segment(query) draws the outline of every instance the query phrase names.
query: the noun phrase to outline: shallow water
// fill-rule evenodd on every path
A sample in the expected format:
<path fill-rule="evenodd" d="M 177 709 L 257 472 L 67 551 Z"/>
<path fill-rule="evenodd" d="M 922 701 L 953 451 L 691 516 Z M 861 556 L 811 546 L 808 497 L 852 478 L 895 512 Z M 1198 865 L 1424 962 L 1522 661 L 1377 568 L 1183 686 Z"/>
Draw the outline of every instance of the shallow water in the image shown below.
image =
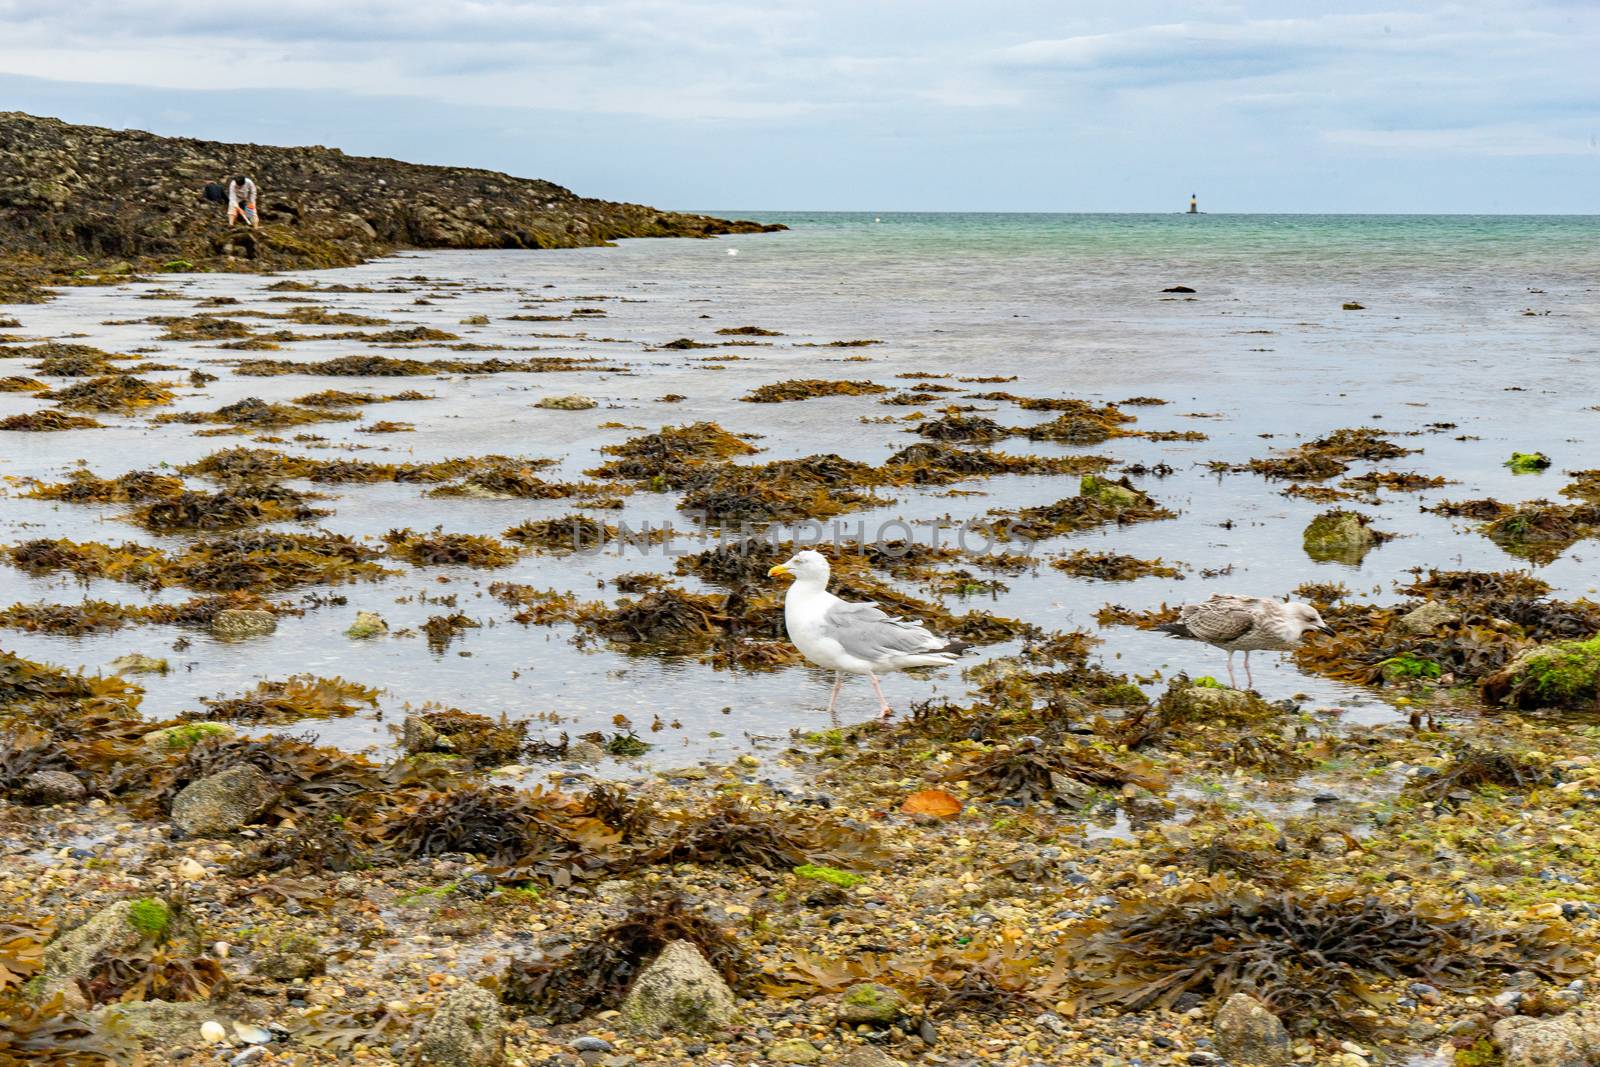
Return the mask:
<path fill-rule="evenodd" d="M 222 378 L 161 411 L 211 409 L 251 395 L 277 401 L 326 388 L 390 393 L 416 387 L 436 400 L 363 407 L 363 421 L 305 427 L 370 459 L 406 460 L 495 453 L 559 458 L 549 477 L 577 477 L 606 445 L 664 425 L 707 419 L 762 437 L 763 459 L 828 452 L 874 462 L 919 439 L 901 426 L 860 421 L 909 412 L 864 396 L 756 406 L 736 400 L 751 387 L 792 377 L 869 378 L 900 387 L 895 374 L 1018 375 L 1017 382 L 971 388 L 1104 400 L 1151 394 L 1171 403 L 1133 409 L 1140 430 L 1201 430 L 1211 439 L 1188 444 L 1117 438 L 1093 449 L 1008 440 L 1000 451 L 1099 455 L 1177 469 L 1170 477 L 1134 479 L 1179 518 L 1040 542 L 1036 574 L 1005 578 L 1010 591 L 971 605 L 1057 629 L 1088 628 L 1106 602 L 1142 609 L 1225 591 L 1281 596 L 1304 581 L 1343 581 L 1359 596 L 1386 597 L 1413 566 L 1489 569 L 1526 566 L 1465 525 L 1417 509 L 1440 499 L 1556 497 L 1562 470 L 1599 466 L 1592 378 L 1600 330 L 1600 220 L 1163 216 L 771 216 L 791 232 L 705 241 L 632 241 L 610 249 L 415 254 L 303 278 L 405 291 L 305 294 L 326 307 L 448 329 L 470 340 L 599 357 L 626 370 L 394 379 L 232 377 L 218 362 L 235 356 L 312 360 L 367 351 L 358 341 L 306 341 L 260 355 L 154 339 L 161 327 L 104 322 L 192 312 L 190 302 L 135 299 L 157 285 L 270 310 L 269 278 L 168 274 L 145 284 L 66 290 L 52 304 L 7 308 L 28 336 L 68 336 L 116 352 L 149 345 L 149 359 L 208 368 Z M 610 728 L 614 716 L 682 723 L 653 734 L 652 763 L 671 766 L 748 749 L 751 738 L 824 725 L 828 678 L 804 669 L 754 674 L 573 646 L 571 627 L 520 627 L 484 590 L 498 579 L 610 598 L 598 585 L 619 573 L 673 568 L 659 548 L 648 556 L 532 555 L 505 569 L 407 568 L 384 582 L 337 587 L 347 602 L 281 620 L 274 637 L 226 645 L 196 634 L 186 652 L 165 651 L 181 632 L 147 627 L 80 639 L 0 632 L 0 648 L 92 671 L 135 649 L 171 658 L 173 674 L 139 677 L 152 716 L 193 708 L 197 698 L 308 670 L 384 687 L 383 713 L 297 727 L 351 748 L 386 743 L 405 706 L 431 701 L 514 718 L 557 712 L 571 734 Z M 1422 452 L 1373 467 L 1445 475 L 1459 484 L 1355 506 L 1398 537 L 1353 566 L 1312 562 L 1300 549 L 1301 529 L 1323 506 L 1278 495 L 1282 486 L 1249 474 L 1210 475 L 1206 461 L 1238 463 L 1339 427 L 1371 425 L 1406 434 L 1445 421 L 1458 428 L 1396 440 Z M 110 429 L 50 434 L 0 433 L 0 477 L 58 479 L 80 459 L 99 475 L 189 461 L 248 437 L 194 437 L 195 428 L 105 417 Z M 495 534 L 525 519 L 569 514 L 574 502 L 428 499 L 419 485 L 331 486 L 325 529 L 372 538 L 397 525 Z M 990 508 L 1047 503 L 1076 492 L 1076 478 L 1026 477 L 957 484 L 982 496 L 905 490 L 892 506 L 842 517 L 848 524 L 975 518 Z M 117 518 L 124 509 L 17 499 L 0 501 L 0 539 L 48 536 L 169 544 Z M 1224 674 L 1222 654 L 1150 633 L 1116 627 L 1099 632 L 1108 664 L 1137 674 Z M 1388 704 L 1263 654 L 1253 658 L 1257 688 L 1271 699 L 1300 693 L 1359 722 L 1392 718 Z M 484 622 L 435 655 L 418 635 L 356 642 L 341 636 L 358 609 L 378 610 L 397 631 L 447 610 L 419 596 L 458 596 L 457 609 Z M 1068 577 L 1042 563 L 1079 546 L 1187 564 L 1187 578 L 1106 583 Z M 31 577 L 0 566 L 0 601 L 141 600 L 132 586 Z M 644 346 L 748 323 L 783 332 L 770 346 L 665 352 Z M 1595 545 L 1583 541 L 1537 572 L 1563 595 L 1593 593 Z M 894 705 L 964 689 L 956 671 L 884 681 Z M 673 511 L 676 497 L 639 492 L 606 521 L 693 523 Z M 505 322 L 506 315 L 603 306 L 605 319 L 558 323 Z M 1557 462 L 1545 475 L 1514 476 L 1501 465 L 1512 450 L 1543 450 Z M 602 401 L 590 412 L 534 409 L 538 398 L 573 392 Z M 842 718 L 866 718 L 874 706 L 864 680 L 846 687 Z M 381 418 L 414 422 L 416 433 L 369 436 L 356 428 Z M 370 349 L 392 355 L 473 359 L 517 354 Z M 986 403 L 1000 422 L 1019 425 L 1052 417 Z M 0 417 L 40 406 L 26 395 L 0 394 Z M 886 343 L 854 350 L 794 346 L 861 337 Z M 0 357 L 0 375 L 24 373 L 27 361 Z M 1179 283 L 1198 290 L 1192 300 L 1159 292 Z M 524 308 L 527 298 L 586 298 Z M 703 357 L 729 352 L 747 359 L 708 364 Z M 438 290 L 409 276 L 463 284 Z M 490 326 L 457 324 L 482 313 Z"/>

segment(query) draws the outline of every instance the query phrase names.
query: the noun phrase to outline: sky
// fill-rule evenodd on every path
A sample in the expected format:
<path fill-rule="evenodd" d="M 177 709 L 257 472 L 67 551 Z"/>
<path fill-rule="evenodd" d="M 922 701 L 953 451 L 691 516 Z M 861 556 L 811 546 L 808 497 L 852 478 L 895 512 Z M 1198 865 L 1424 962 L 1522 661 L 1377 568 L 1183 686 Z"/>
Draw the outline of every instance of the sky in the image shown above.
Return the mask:
<path fill-rule="evenodd" d="M 581 0 L 272 0 L 247 4 L 175 0 L 0 0 L 0 107 L 84 123 L 230 141 L 338 146 L 351 153 L 484 167 L 555 181 L 586 195 L 698 210 L 1170 211 L 1195 194 L 1214 212 L 1596 213 L 1600 206 L 1600 6 L 1593 0 L 1345 5 L 1294 0 L 1252 3 L 1061 0 Z"/>

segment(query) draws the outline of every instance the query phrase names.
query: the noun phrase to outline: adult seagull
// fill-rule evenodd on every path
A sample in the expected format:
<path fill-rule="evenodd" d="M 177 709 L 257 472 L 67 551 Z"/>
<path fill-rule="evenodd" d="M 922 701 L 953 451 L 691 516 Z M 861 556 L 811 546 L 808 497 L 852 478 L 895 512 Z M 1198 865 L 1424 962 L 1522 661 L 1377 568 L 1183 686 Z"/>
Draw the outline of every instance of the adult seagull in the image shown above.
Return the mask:
<path fill-rule="evenodd" d="M 1306 632 L 1317 632 L 1331 635 L 1334 631 L 1325 624 L 1318 611 L 1309 604 L 1228 594 L 1214 594 L 1204 603 L 1181 605 L 1176 622 L 1160 625 L 1155 628 L 1180 637 L 1198 640 L 1227 651 L 1230 686 L 1236 687 L 1233 665 L 1234 652 L 1243 651 L 1248 687 L 1254 688 L 1248 659 L 1251 651 L 1285 651 L 1297 647 Z"/>
<path fill-rule="evenodd" d="M 785 624 L 790 639 L 810 663 L 836 672 L 828 709 L 832 714 L 846 673 L 865 674 L 871 681 L 885 718 L 893 715 L 879 684 L 876 674 L 919 667 L 951 665 L 971 643 L 941 639 L 920 624 L 888 615 L 874 604 L 846 602 L 826 591 L 831 569 L 825 557 L 813 550 L 804 550 L 769 570 L 769 576 L 789 575 L 794 579 L 785 596 Z"/>

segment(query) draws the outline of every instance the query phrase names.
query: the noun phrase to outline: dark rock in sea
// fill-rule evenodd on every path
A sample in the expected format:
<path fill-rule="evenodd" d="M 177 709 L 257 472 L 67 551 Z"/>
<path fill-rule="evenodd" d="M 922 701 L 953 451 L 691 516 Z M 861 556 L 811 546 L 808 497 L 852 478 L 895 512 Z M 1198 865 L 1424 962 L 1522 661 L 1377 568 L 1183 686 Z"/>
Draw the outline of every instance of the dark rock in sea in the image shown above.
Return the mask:
<path fill-rule="evenodd" d="M 1197 292 L 1194 288 L 1184 285 L 1176 285 L 1162 290 L 1163 293 L 1178 294 L 1193 294 Z"/>

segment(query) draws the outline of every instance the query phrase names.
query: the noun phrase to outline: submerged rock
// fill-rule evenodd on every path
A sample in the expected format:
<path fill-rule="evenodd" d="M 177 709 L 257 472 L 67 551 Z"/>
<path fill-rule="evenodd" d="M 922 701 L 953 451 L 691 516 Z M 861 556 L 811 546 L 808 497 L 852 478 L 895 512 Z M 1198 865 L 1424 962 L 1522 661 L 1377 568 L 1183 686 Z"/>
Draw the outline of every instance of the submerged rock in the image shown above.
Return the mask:
<path fill-rule="evenodd" d="M 450 993 L 435 1012 L 418 1046 L 421 1063 L 441 1067 L 497 1067 L 504 1062 L 505 1021 L 498 999 L 479 985 L 467 984 Z"/>
<path fill-rule="evenodd" d="M 269 611 L 254 609 L 228 609 L 217 613 L 212 622 L 211 631 L 216 638 L 227 640 L 235 640 L 268 635 L 276 630 L 276 617 Z"/>
<path fill-rule="evenodd" d="M 631 1030 L 649 1035 L 676 1031 L 701 1034 L 719 1031 L 732 1025 L 736 1014 L 736 1001 L 731 989 L 691 941 L 679 940 L 669 943 L 655 960 L 637 976 L 621 1007 L 621 1023 Z"/>
<path fill-rule="evenodd" d="M 558 410 L 585 410 L 592 409 L 598 406 L 596 401 L 586 396 L 574 395 L 546 397 L 535 403 L 535 408 Z"/>
<path fill-rule="evenodd" d="M 387 623 L 381 616 L 374 612 L 359 611 L 355 620 L 345 631 L 345 635 L 354 639 L 362 639 L 374 637 L 389 632 L 389 627 Z"/>
<path fill-rule="evenodd" d="M 1308 556 L 1319 562 L 1338 562 L 1357 565 L 1368 552 L 1385 538 L 1370 527 L 1370 520 L 1362 514 L 1342 509 L 1335 509 L 1318 515 L 1303 531 L 1303 548 Z"/>
<path fill-rule="evenodd" d="M 1216 1046 L 1228 1061 L 1246 1067 L 1275 1067 L 1291 1062 L 1291 1050 L 1289 1037 L 1281 1021 L 1253 998 L 1240 992 L 1229 997 L 1215 1017 L 1214 1026 Z"/>
<path fill-rule="evenodd" d="M 129 653 L 112 661 L 110 667 L 113 672 L 119 674 L 142 673 L 167 673 L 169 666 L 167 659 L 153 657 L 138 653 Z"/>
<path fill-rule="evenodd" d="M 175 796 L 172 806 L 172 821 L 177 828 L 190 835 L 224 834 L 233 832 L 262 814 L 280 798 L 281 790 L 269 777 L 254 766 L 242 764 L 191 783 Z"/>

